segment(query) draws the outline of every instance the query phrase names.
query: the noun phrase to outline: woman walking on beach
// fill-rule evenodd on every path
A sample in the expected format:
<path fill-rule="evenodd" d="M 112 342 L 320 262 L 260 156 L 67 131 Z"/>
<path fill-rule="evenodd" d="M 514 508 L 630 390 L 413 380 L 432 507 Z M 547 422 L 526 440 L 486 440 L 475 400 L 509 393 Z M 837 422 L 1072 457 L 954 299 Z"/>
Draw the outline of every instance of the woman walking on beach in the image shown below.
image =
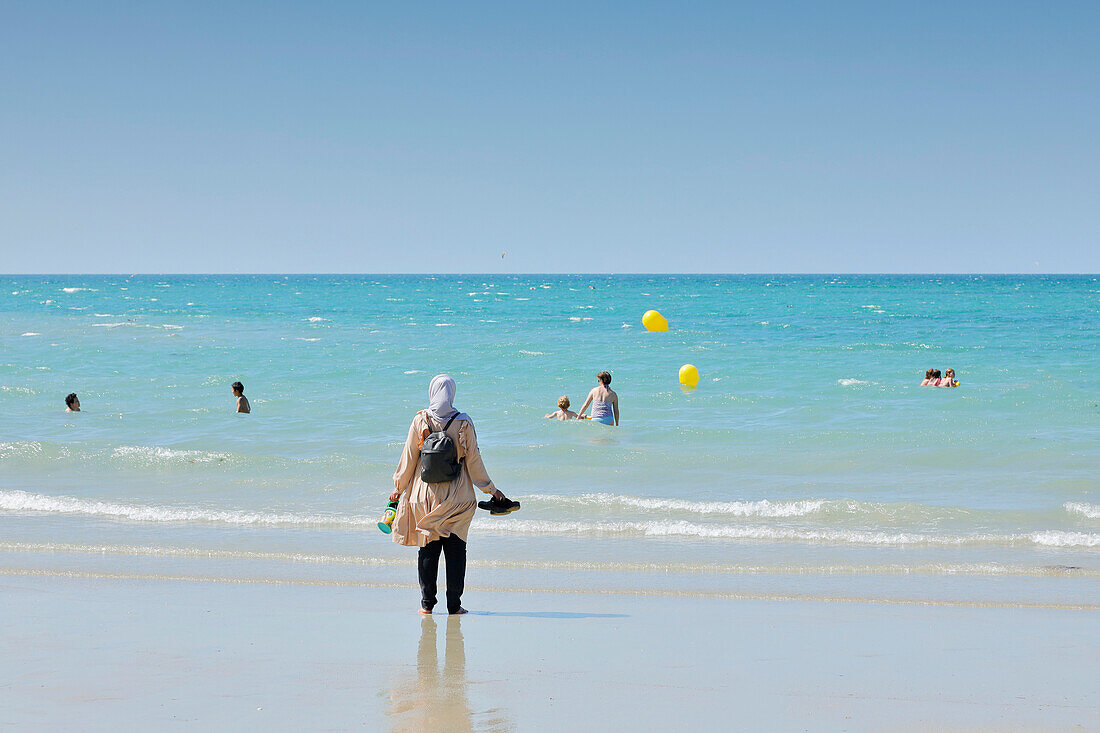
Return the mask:
<path fill-rule="evenodd" d="M 487 473 L 479 452 L 475 430 L 470 417 L 452 407 L 457 385 L 449 375 L 441 374 L 432 379 L 429 390 L 430 408 L 418 412 L 412 421 L 398 467 L 393 477 L 395 489 L 389 499 L 399 502 L 392 528 L 393 541 L 403 545 L 419 547 L 418 572 L 422 596 L 420 613 L 429 615 L 437 602 L 437 578 L 440 553 L 445 554 L 448 612 L 454 614 L 467 613 L 461 606 L 466 562 L 466 538 L 477 506 L 473 486 L 493 496 L 492 506 L 505 508 L 519 505 L 508 500 L 494 485 Z M 442 475 L 438 453 L 423 451 L 425 439 L 432 436 L 429 448 L 453 445 L 453 454 L 445 458 Z M 441 475 L 446 476 L 448 467 L 454 471 L 450 480 L 438 481 Z M 444 441 L 439 433 L 444 433 L 450 442 Z"/>

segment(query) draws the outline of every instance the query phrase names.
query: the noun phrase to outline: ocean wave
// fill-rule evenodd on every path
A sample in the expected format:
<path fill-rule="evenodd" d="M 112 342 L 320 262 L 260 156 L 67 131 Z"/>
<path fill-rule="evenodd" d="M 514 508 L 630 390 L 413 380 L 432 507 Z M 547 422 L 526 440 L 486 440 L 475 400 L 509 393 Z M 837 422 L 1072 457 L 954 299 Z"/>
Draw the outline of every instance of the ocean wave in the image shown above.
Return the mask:
<path fill-rule="evenodd" d="M 668 522 L 652 521 L 636 522 L 511 520 L 507 522 L 481 520 L 477 523 L 479 531 L 500 534 L 567 535 L 624 535 L 654 537 L 688 537 L 693 538 L 845 545 L 893 546 L 1036 545 L 1041 546 L 1075 548 L 1100 546 L 1100 534 L 1075 532 L 1046 531 L 1010 534 L 987 533 L 955 535 L 867 530 L 827 529 L 798 529 L 783 527 L 701 524 L 683 521 Z"/>
<path fill-rule="evenodd" d="M 112 450 L 111 457 L 117 459 L 135 460 L 139 462 L 148 464 L 155 463 L 176 462 L 209 463 L 223 461 L 230 458 L 230 454 L 210 452 L 197 450 L 181 450 L 155 446 L 121 446 Z"/>
<path fill-rule="evenodd" d="M 1100 534 L 1094 533 L 1063 531 L 1042 531 L 1029 534 L 1031 541 L 1038 545 L 1054 547 L 1100 547 Z"/>
<path fill-rule="evenodd" d="M 1100 534 L 1049 530 L 1009 534 L 940 534 L 862 529 L 810 529 L 756 525 L 705 524 L 684 521 L 566 521 L 510 519 L 506 522 L 478 516 L 474 521 L 477 531 L 493 534 L 683 537 L 703 539 L 883 546 L 1035 545 L 1047 547 L 1088 548 L 1100 546 Z M 19 512 L 74 514 L 142 522 L 169 523 L 205 523 L 264 526 L 303 526 L 349 528 L 374 527 L 377 517 L 359 515 L 305 513 L 132 504 L 39 494 L 16 490 L 0 490 L 0 510 Z"/>
<path fill-rule="evenodd" d="M 131 504 L 108 501 L 87 500 L 68 496 L 52 496 L 15 490 L 0 490 L 0 510 L 20 512 L 75 514 L 143 522 L 166 523 L 205 523 L 265 526 L 322 526 L 365 527 L 374 526 L 378 521 L 376 517 L 340 515 L 282 513 L 272 512 Z"/>
<path fill-rule="evenodd" d="M 1076 514 L 1087 518 L 1094 519 L 1100 518 L 1100 506 L 1093 504 L 1082 502 L 1067 502 L 1062 506 L 1066 511 L 1072 514 Z"/>
<path fill-rule="evenodd" d="M 702 539 L 835 544 L 839 545 L 894 546 L 924 545 L 933 546 L 998 545 L 1085 548 L 1100 547 L 1100 533 L 1053 530 L 1024 531 L 1013 533 L 938 533 L 892 529 L 800 527 L 747 524 L 700 523 L 683 520 L 568 520 L 510 519 L 506 522 L 479 516 L 473 520 L 478 531 L 495 534 L 681 537 Z M 266 526 L 320 526 L 340 528 L 373 527 L 377 517 L 336 513 L 306 513 L 201 507 L 144 505 L 32 493 L 19 490 L 0 490 L 0 511 L 76 514 L 146 522 L 193 522 Z M 806 500 L 802 502 L 718 502 L 692 507 L 728 515 L 762 518 L 803 516 L 825 510 L 829 503 L 823 500 Z M 215 454 L 160 448 L 151 453 L 159 459 L 192 460 L 191 455 L 207 460 Z M 678 500 L 634 500 L 646 508 L 666 509 Z M 150 449 L 137 449 L 136 454 L 145 457 Z M 611 497 L 620 502 L 631 497 Z"/>
<path fill-rule="evenodd" d="M 756 501 L 696 501 L 677 499 L 638 497 L 605 493 L 591 493 L 574 496 L 541 495 L 527 498 L 528 503 L 589 507 L 593 506 L 647 510 L 663 512 L 675 511 L 698 514 L 718 514 L 745 517 L 780 517 L 803 516 L 820 512 L 827 502 L 822 499 L 779 501 L 760 500 Z"/>
<path fill-rule="evenodd" d="M 682 499 L 643 497 L 605 493 L 589 493 L 572 496 L 542 495 L 523 497 L 532 506 L 552 505 L 556 507 L 601 508 L 615 511 L 656 512 L 664 516 L 671 513 L 771 518 L 820 516 L 875 518 L 891 521 L 933 521 L 972 518 L 980 512 L 967 508 L 947 506 L 932 506 L 914 503 L 865 502 L 853 499 L 824 499 L 816 498 L 783 500 L 729 501 L 697 501 Z"/>
<path fill-rule="evenodd" d="M 27 337 L 31 337 L 43 335 L 39 332 L 26 332 L 21 334 L 22 336 Z"/>
<path fill-rule="evenodd" d="M 864 385 L 869 383 L 867 381 L 851 378 L 843 378 L 837 380 L 837 383 L 842 386 L 847 386 Z"/>

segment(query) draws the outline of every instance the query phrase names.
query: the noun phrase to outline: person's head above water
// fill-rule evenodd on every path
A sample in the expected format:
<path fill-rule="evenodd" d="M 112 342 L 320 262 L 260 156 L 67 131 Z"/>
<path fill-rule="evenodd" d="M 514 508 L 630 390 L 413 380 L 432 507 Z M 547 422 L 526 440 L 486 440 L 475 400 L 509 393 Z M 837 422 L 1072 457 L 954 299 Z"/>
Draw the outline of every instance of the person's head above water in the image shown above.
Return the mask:
<path fill-rule="evenodd" d="M 446 420 L 456 413 L 453 403 L 456 392 L 456 383 L 448 374 L 439 374 L 432 379 L 429 388 L 429 413 L 438 420 Z"/>
<path fill-rule="evenodd" d="M 955 370 L 952 368 L 948 368 L 945 372 L 945 377 L 953 379 L 955 376 Z"/>
<path fill-rule="evenodd" d="M 234 395 L 239 396 L 243 395 L 244 390 L 244 386 L 240 381 L 236 381 L 231 385 Z"/>
<path fill-rule="evenodd" d="M 934 370 L 935 372 L 934 368 L 930 368 L 926 370 L 925 379 L 929 379 L 933 378 Z"/>
<path fill-rule="evenodd" d="M 80 411 L 80 405 L 79 400 L 76 393 L 69 393 L 65 398 L 65 403 L 68 409 L 72 411 Z"/>
<path fill-rule="evenodd" d="M 558 399 L 557 404 L 559 408 L 563 410 L 567 410 L 570 406 L 570 401 L 568 396 L 563 395 Z"/>
<path fill-rule="evenodd" d="M 609 386 L 612 378 L 610 373 L 606 371 L 602 371 L 596 375 L 599 382 L 605 386 Z"/>
<path fill-rule="evenodd" d="M 934 370 L 933 371 L 932 378 L 937 379 L 941 378 L 941 371 L 937 369 L 936 369 Z"/>

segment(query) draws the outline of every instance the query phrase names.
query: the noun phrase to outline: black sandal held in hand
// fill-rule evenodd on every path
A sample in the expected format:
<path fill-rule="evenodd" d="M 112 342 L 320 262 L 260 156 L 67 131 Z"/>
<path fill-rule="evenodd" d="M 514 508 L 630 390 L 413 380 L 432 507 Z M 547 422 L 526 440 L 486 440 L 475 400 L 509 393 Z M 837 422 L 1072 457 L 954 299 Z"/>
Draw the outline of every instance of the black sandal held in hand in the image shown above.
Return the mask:
<path fill-rule="evenodd" d="M 478 507 L 488 511 L 493 515 L 504 515 L 519 510 L 521 506 L 519 502 L 513 501 L 506 497 L 500 501 L 495 497 L 487 501 L 482 501 L 478 503 Z"/>

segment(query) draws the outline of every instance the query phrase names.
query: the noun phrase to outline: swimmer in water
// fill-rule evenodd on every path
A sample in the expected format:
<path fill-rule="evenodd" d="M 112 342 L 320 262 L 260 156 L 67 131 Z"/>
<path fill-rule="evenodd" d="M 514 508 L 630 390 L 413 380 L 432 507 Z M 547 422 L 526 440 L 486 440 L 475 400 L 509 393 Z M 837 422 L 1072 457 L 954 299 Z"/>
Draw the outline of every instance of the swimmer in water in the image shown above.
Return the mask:
<path fill-rule="evenodd" d="M 80 412 L 80 402 L 76 394 L 77 393 L 71 393 L 65 397 L 66 408 L 66 412 Z"/>
<path fill-rule="evenodd" d="M 233 395 L 237 398 L 236 403 L 236 412 L 239 413 L 250 414 L 250 404 L 248 400 L 243 394 L 244 390 L 243 384 L 238 381 L 231 385 Z"/>
<path fill-rule="evenodd" d="M 568 396 L 563 396 L 558 399 L 557 404 L 560 409 L 545 416 L 548 419 L 565 420 L 578 419 L 578 414 L 567 409 L 571 406 Z"/>
<path fill-rule="evenodd" d="M 955 372 L 953 368 L 949 368 L 945 371 L 943 379 L 939 385 L 941 387 L 957 387 L 959 383 L 955 376 Z"/>
<path fill-rule="evenodd" d="M 590 391 L 584 403 L 578 412 L 578 417 L 583 418 L 585 410 L 591 403 L 591 410 L 589 414 L 589 419 L 608 425 L 619 426 L 619 406 L 617 393 L 610 389 L 611 375 L 608 371 L 601 371 L 597 375 L 598 385 Z"/>
<path fill-rule="evenodd" d="M 920 386 L 924 387 L 929 386 L 932 379 L 933 374 L 935 370 L 930 367 L 926 372 L 925 377 Z"/>

